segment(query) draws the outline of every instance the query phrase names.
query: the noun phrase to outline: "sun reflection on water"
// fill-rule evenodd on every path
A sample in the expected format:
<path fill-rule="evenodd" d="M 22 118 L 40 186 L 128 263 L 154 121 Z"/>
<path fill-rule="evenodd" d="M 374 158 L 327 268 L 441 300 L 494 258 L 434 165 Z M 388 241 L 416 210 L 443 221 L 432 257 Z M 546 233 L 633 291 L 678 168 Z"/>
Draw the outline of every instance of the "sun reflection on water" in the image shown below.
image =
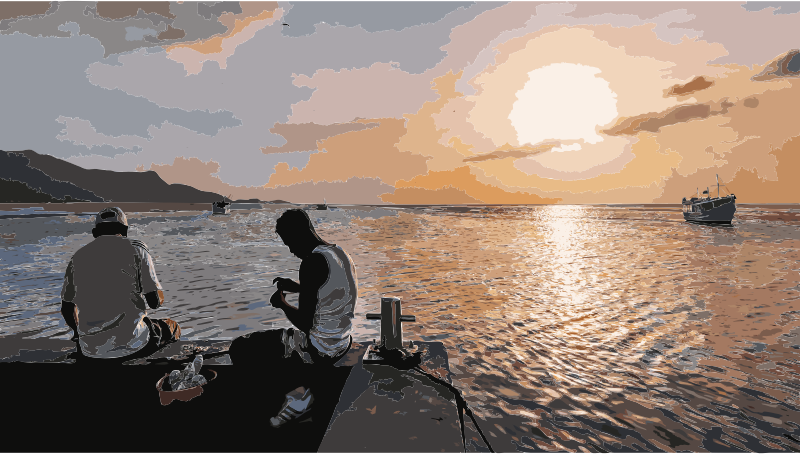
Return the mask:
<path fill-rule="evenodd" d="M 417 323 L 404 325 L 406 339 L 442 341 L 448 350 L 453 380 L 484 422 L 496 450 L 588 451 L 592 444 L 606 450 L 627 451 L 788 450 L 786 433 L 800 440 L 800 384 L 797 379 L 800 347 L 800 237 L 795 219 L 783 213 L 742 209 L 735 227 L 721 228 L 684 224 L 679 208 L 654 210 L 588 206 L 541 206 L 436 210 L 354 210 L 310 212 L 323 238 L 346 248 L 358 268 L 359 300 L 354 323 L 357 342 L 375 338 L 379 328 L 363 314 L 375 311 L 381 294 L 401 296 L 404 313 L 416 315 Z M 180 320 L 188 337 L 200 339 L 233 338 L 255 330 L 286 326 L 288 322 L 266 303 L 276 275 L 296 277 L 299 263 L 274 236 L 275 209 L 244 211 L 225 218 L 183 215 L 131 214 L 135 236 L 150 245 L 169 304 L 158 314 Z M 0 270 L 0 350 L 19 350 L 14 341 L 42 343 L 44 349 L 60 349 L 68 332 L 57 311 L 59 285 L 68 256 L 91 239 L 83 218 L 52 225 L 36 220 L 2 220 L 0 234 L 17 233 L 0 251 L 7 267 Z"/>

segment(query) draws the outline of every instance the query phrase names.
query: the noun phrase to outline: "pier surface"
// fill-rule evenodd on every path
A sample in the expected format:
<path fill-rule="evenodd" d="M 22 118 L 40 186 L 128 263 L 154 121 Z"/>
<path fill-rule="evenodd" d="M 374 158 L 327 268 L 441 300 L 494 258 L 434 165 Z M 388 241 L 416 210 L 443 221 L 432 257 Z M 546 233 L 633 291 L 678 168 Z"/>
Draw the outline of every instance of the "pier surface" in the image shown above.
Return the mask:
<path fill-rule="evenodd" d="M 458 412 L 453 395 L 449 390 L 424 375 L 411 371 L 401 371 L 389 366 L 363 363 L 359 360 L 350 373 L 332 417 L 329 428 L 319 448 L 319 452 L 463 452 Z M 442 378 L 449 380 L 447 353 L 442 344 L 437 342 L 417 343 L 426 347 L 426 352 L 423 357 L 423 367 Z"/>
<path fill-rule="evenodd" d="M 280 410 L 286 394 L 275 391 L 282 386 L 280 372 L 266 370 L 258 377 L 244 376 L 232 365 L 212 364 L 208 359 L 202 370 L 213 369 L 218 377 L 205 386 L 202 394 L 186 402 L 176 401 L 162 406 L 155 383 L 167 373 L 192 359 L 150 358 L 142 365 L 86 366 L 81 364 L 0 362 L 5 390 L 5 433 L 13 435 L 13 451 L 111 452 L 118 451 L 157 452 L 229 452 L 277 451 L 284 452 L 463 452 L 457 408 L 451 392 L 423 375 L 386 366 L 363 364 L 362 357 L 367 345 L 354 343 L 351 350 L 330 375 L 326 389 L 314 390 L 314 409 L 308 416 L 278 429 L 269 427 L 268 419 Z M 450 379 L 446 352 L 441 342 L 418 343 L 428 349 L 422 365 L 442 378 Z"/>

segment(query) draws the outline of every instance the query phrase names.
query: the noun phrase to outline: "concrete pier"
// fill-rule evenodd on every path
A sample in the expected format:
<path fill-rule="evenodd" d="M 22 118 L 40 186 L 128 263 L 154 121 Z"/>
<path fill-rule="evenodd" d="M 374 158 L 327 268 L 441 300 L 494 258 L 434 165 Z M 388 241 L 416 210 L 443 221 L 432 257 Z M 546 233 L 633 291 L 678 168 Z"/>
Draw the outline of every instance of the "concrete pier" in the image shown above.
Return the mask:
<path fill-rule="evenodd" d="M 307 416 L 278 429 L 269 427 L 268 418 L 277 414 L 284 400 L 280 371 L 266 370 L 258 376 L 243 376 L 234 365 L 205 364 L 217 372 L 217 378 L 205 386 L 202 394 L 186 402 L 176 401 L 162 406 L 155 385 L 169 371 L 180 368 L 191 359 L 150 358 L 145 365 L 96 366 L 56 363 L 0 363 L 4 389 L 4 432 L 10 435 L 14 451 L 149 452 L 189 451 L 194 452 L 263 451 L 298 452 L 442 452 L 463 452 L 457 407 L 449 390 L 422 375 L 410 371 L 402 372 L 388 366 L 364 365 L 361 360 L 367 345 L 355 344 L 330 375 L 326 389 L 315 390 L 314 410 Z M 446 352 L 440 342 L 419 343 L 429 349 L 423 360 L 423 366 L 445 378 L 449 375 Z"/>
<path fill-rule="evenodd" d="M 334 412 L 327 432 L 319 448 L 319 452 L 463 452 L 458 412 L 453 395 L 449 390 L 424 375 L 410 371 L 401 371 L 389 366 L 370 364 L 365 365 L 360 360 L 351 371 Z M 441 342 L 418 343 L 426 349 L 422 366 L 446 379 L 449 375 L 446 352 Z"/>

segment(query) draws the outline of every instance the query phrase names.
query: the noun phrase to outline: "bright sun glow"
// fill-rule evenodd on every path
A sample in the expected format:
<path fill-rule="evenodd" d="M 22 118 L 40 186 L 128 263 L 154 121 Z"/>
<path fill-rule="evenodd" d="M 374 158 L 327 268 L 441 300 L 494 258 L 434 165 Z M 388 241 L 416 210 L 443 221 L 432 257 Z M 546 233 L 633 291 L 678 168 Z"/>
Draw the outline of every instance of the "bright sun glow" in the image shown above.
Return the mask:
<path fill-rule="evenodd" d="M 545 140 L 583 140 L 588 143 L 596 143 L 603 140 L 596 132 L 597 125 L 604 125 L 617 118 L 616 95 L 610 88 L 608 82 L 596 75 L 601 72 L 599 68 L 567 63 L 557 63 L 529 72 L 529 82 L 516 94 L 518 100 L 514 104 L 509 118 L 517 133 L 519 144 L 535 144 Z M 565 151 L 576 148 L 572 145 L 559 151 Z"/>

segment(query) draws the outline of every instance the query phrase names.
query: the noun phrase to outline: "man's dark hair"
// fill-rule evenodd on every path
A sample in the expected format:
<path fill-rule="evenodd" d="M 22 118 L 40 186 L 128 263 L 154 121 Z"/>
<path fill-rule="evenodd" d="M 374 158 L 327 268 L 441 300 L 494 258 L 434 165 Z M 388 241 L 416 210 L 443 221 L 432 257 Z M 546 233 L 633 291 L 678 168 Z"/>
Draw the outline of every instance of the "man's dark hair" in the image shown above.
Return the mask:
<path fill-rule="evenodd" d="M 316 232 L 307 213 L 301 209 L 288 209 L 276 220 L 276 231 L 280 236 L 304 237 L 309 235 L 323 242 Z"/>
<path fill-rule="evenodd" d="M 113 236 L 119 234 L 123 236 L 123 237 L 127 237 L 128 226 L 119 223 L 113 222 L 109 222 L 107 223 L 101 223 L 92 229 L 92 233 L 95 239 L 100 236 L 109 235 Z"/>

